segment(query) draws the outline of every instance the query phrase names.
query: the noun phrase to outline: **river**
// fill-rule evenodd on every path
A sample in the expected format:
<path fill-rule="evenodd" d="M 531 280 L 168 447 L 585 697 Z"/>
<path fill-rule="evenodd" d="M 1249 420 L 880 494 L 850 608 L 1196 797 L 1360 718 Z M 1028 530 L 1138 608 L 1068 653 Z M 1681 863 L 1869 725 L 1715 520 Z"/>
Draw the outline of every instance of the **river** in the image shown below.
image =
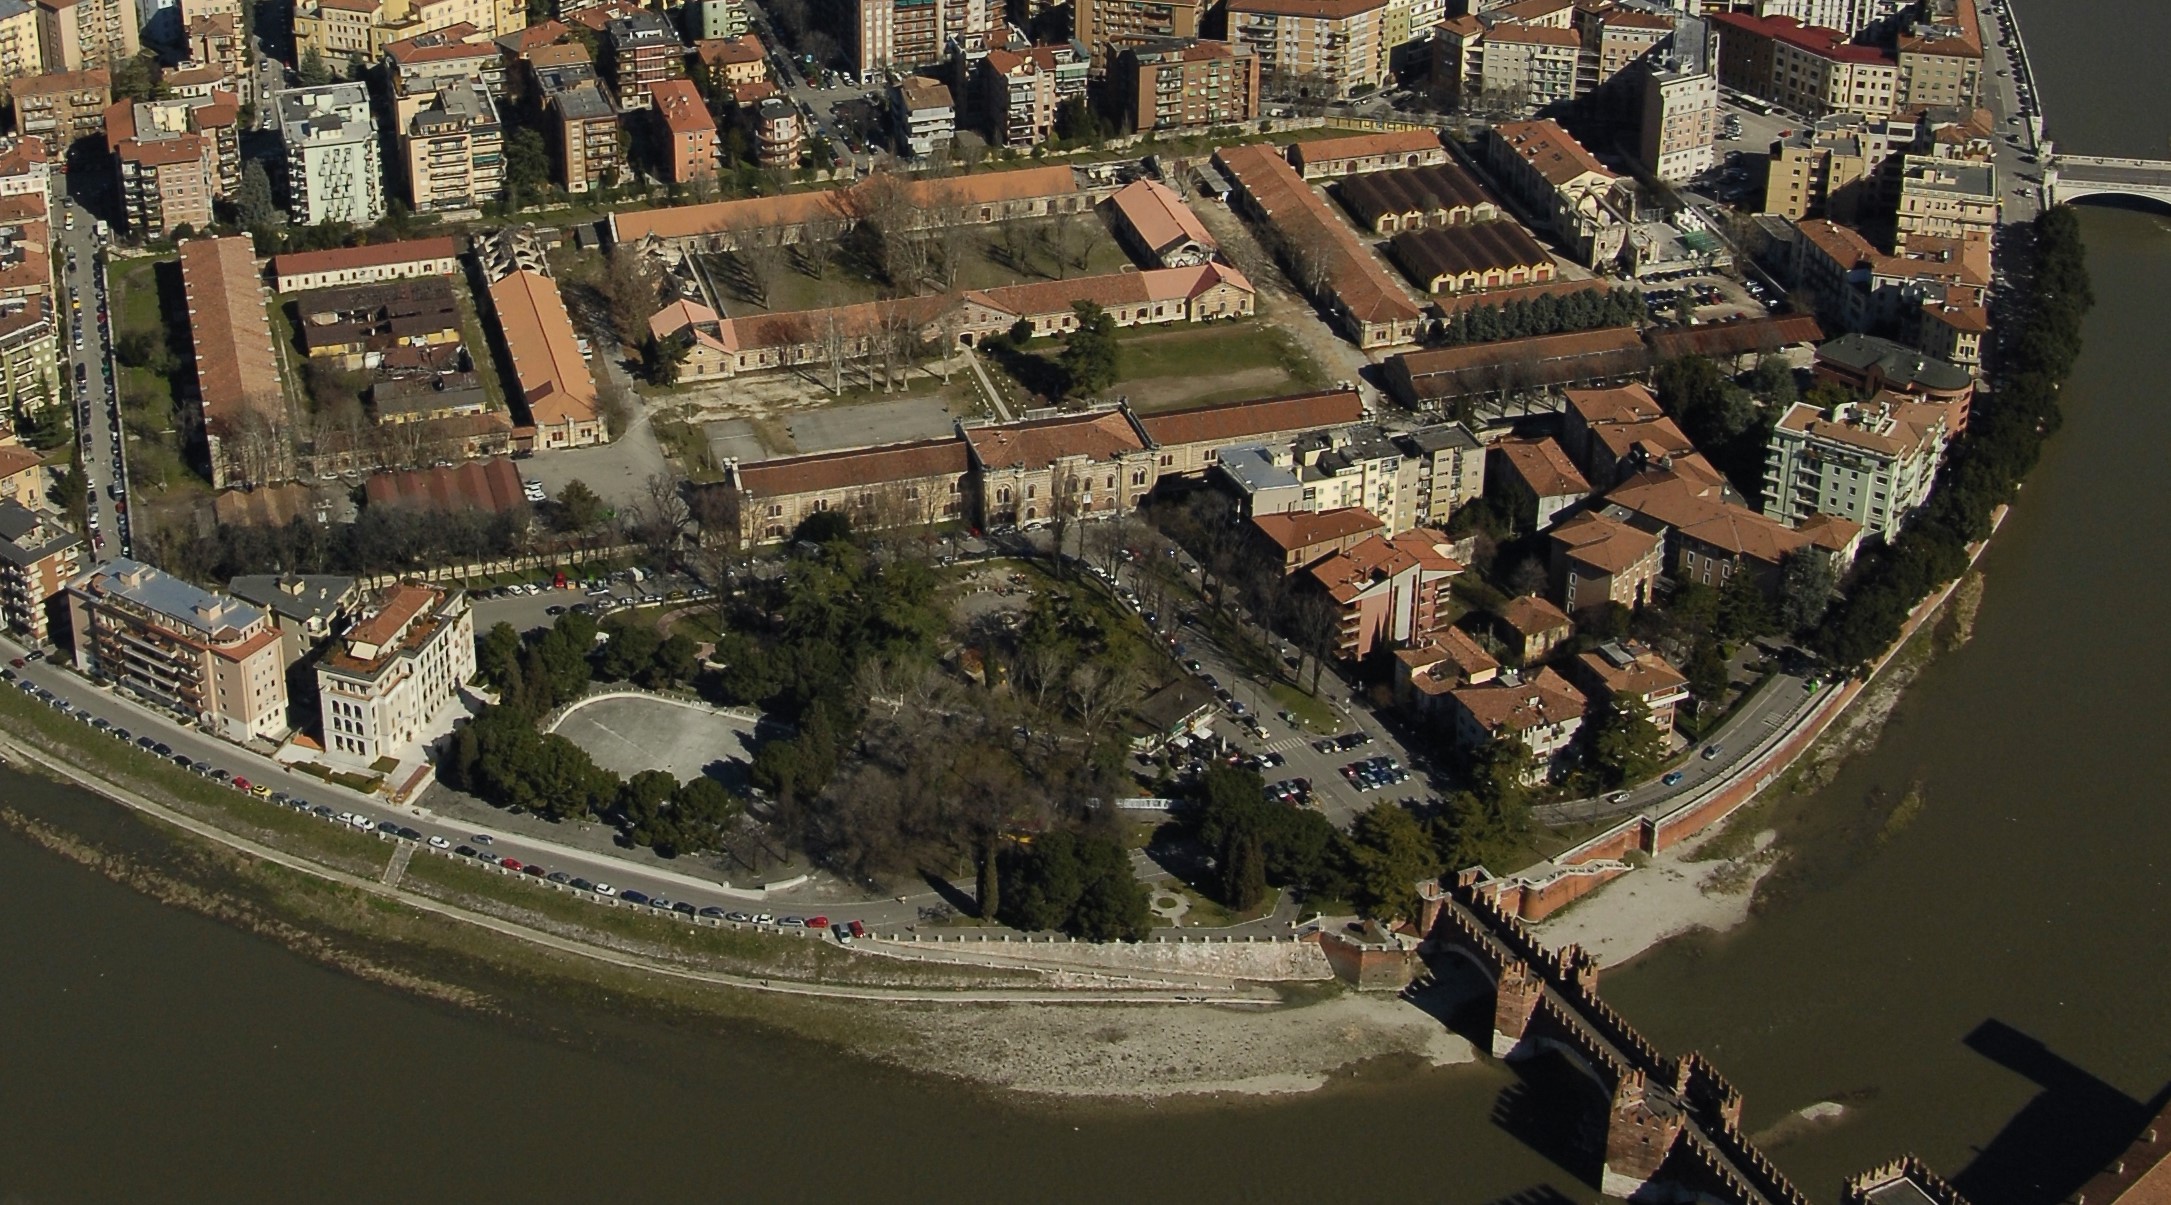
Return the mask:
<path fill-rule="evenodd" d="M 0 833 L 0 1080 L 12 1108 L 0 1135 L 0 1202 L 585 1199 L 1061 1201 L 1590 1200 L 1594 1196 L 1518 1135 L 1524 1088 L 1498 1066 L 1372 1077 L 1300 1100 L 1219 1108 L 1049 1109 L 888 1072 L 799 1040 L 639 1018 L 514 987 L 497 996 L 498 1016 L 436 1005 L 323 968 L 266 941 L 155 902 Z M 2171 1081 L 2171 1003 L 2158 988 L 2171 832 L 2171 744 L 2160 735 L 2171 643 L 2157 625 L 2171 584 L 2171 534 L 2156 494 L 2171 425 L 2161 394 L 2171 361 L 2154 316 L 2171 312 L 2171 223 L 2156 215 L 2093 208 L 2083 213 L 2097 295 L 2086 355 L 2067 391 L 2067 423 L 1984 562 L 1989 587 L 1972 643 L 1935 663 L 1911 689 L 1880 744 L 1820 793 L 1782 808 L 1791 853 L 1757 919 L 1723 939 L 1677 943 L 1608 978 L 1604 993 L 1666 1049 L 1703 1048 L 1747 1094 L 1752 1130 L 1825 1098 L 1848 1102 L 1845 1120 L 1769 1142 L 1781 1165 L 1820 1201 L 1833 1199 L 1840 1176 L 1909 1149 L 1962 1180 L 1979 1205 L 2020 1205 L 2094 1153 L 2085 1140 Z M 2155 69 L 2171 18 L 2142 0 L 2076 6 L 2023 0 L 2022 15 L 2061 146 L 2095 154 L 2161 154 L 2171 77 Z M 0 799 L 126 840 L 132 824 L 88 797 L 0 771 Z M 1914 787 L 1923 804 L 1899 824 L 1891 803 Z"/>

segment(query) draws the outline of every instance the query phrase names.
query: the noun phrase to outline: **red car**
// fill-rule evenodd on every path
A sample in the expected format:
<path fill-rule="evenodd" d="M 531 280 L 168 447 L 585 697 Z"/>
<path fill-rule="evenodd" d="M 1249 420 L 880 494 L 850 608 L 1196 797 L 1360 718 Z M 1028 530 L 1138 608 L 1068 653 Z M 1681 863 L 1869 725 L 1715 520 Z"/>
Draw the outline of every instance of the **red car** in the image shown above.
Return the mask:
<path fill-rule="evenodd" d="M 855 938 L 861 938 L 865 937 L 867 932 L 862 922 L 856 919 L 848 922 L 848 928 L 851 934 Z"/>
<path fill-rule="evenodd" d="M 807 927 L 819 929 L 824 928 L 828 928 L 830 923 L 826 916 L 817 916 L 809 919 L 806 923 Z"/>
<path fill-rule="evenodd" d="M 246 792 L 252 790 L 252 786 L 245 777 L 237 776 L 231 780 L 230 785 L 236 789 Z"/>
<path fill-rule="evenodd" d="M 524 869 L 524 864 L 517 860 L 509 857 L 500 860 L 499 865 L 504 869 L 517 872 Z"/>
<path fill-rule="evenodd" d="M 538 877 L 542 877 L 546 875 L 546 869 L 538 864 L 529 863 L 521 867 L 522 873 Z"/>

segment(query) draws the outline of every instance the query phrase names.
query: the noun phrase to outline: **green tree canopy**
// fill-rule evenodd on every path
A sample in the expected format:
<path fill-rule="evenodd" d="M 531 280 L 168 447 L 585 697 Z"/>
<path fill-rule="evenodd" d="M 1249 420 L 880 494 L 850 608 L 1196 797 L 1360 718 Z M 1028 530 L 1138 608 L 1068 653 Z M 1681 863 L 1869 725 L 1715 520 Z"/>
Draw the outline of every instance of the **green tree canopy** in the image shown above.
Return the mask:
<path fill-rule="evenodd" d="M 1118 373 L 1118 349 L 1115 320 L 1096 304 L 1078 300 L 1072 307 L 1078 317 L 1078 326 L 1066 334 L 1064 347 L 1059 358 L 1068 393 L 1075 397 L 1092 395 L 1106 389 L 1116 381 Z"/>

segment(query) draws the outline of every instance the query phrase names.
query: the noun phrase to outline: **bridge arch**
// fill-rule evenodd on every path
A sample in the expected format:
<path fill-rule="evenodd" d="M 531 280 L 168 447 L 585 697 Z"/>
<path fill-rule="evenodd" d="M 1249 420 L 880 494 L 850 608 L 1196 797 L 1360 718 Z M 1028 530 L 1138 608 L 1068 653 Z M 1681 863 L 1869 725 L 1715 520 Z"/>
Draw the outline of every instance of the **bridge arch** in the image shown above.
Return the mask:
<path fill-rule="evenodd" d="M 2107 207 L 2128 208 L 2155 213 L 2171 212 L 2171 189 L 2154 190 L 2125 186 L 2066 181 L 2061 179 L 2052 188 L 2053 203 L 2070 204 L 2092 204 Z"/>

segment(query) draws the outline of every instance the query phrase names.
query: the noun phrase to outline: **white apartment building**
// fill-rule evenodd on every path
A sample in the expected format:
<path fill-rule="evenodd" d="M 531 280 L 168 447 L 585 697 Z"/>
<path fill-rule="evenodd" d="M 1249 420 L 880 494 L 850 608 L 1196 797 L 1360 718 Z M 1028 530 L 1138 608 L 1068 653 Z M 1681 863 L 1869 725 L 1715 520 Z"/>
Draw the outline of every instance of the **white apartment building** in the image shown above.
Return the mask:
<path fill-rule="evenodd" d="M 275 94 L 279 126 L 286 150 L 290 213 L 294 221 L 306 225 L 338 220 L 369 226 L 384 213 L 383 175 L 377 130 L 367 87 L 355 81 L 288 90 Z"/>
<path fill-rule="evenodd" d="M 1892 540 L 1910 513 L 1929 496 L 1946 442 L 1952 434 L 1952 410 L 1945 404 L 1913 401 L 1885 392 L 1866 402 L 1846 404 L 1828 412 L 1797 402 L 1775 426 L 1768 447 L 1765 514 L 1796 526 L 1818 512 L 1860 523 L 1865 533 Z"/>
<path fill-rule="evenodd" d="M 326 760 L 350 767 L 367 768 L 384 757 L 402 761 L 416 749 L 432 724 L 476 670 L 472 613 L 464 593 L 404 582 L 381 593 L 374 610 L 364 615 L 316 667 Z"/>

